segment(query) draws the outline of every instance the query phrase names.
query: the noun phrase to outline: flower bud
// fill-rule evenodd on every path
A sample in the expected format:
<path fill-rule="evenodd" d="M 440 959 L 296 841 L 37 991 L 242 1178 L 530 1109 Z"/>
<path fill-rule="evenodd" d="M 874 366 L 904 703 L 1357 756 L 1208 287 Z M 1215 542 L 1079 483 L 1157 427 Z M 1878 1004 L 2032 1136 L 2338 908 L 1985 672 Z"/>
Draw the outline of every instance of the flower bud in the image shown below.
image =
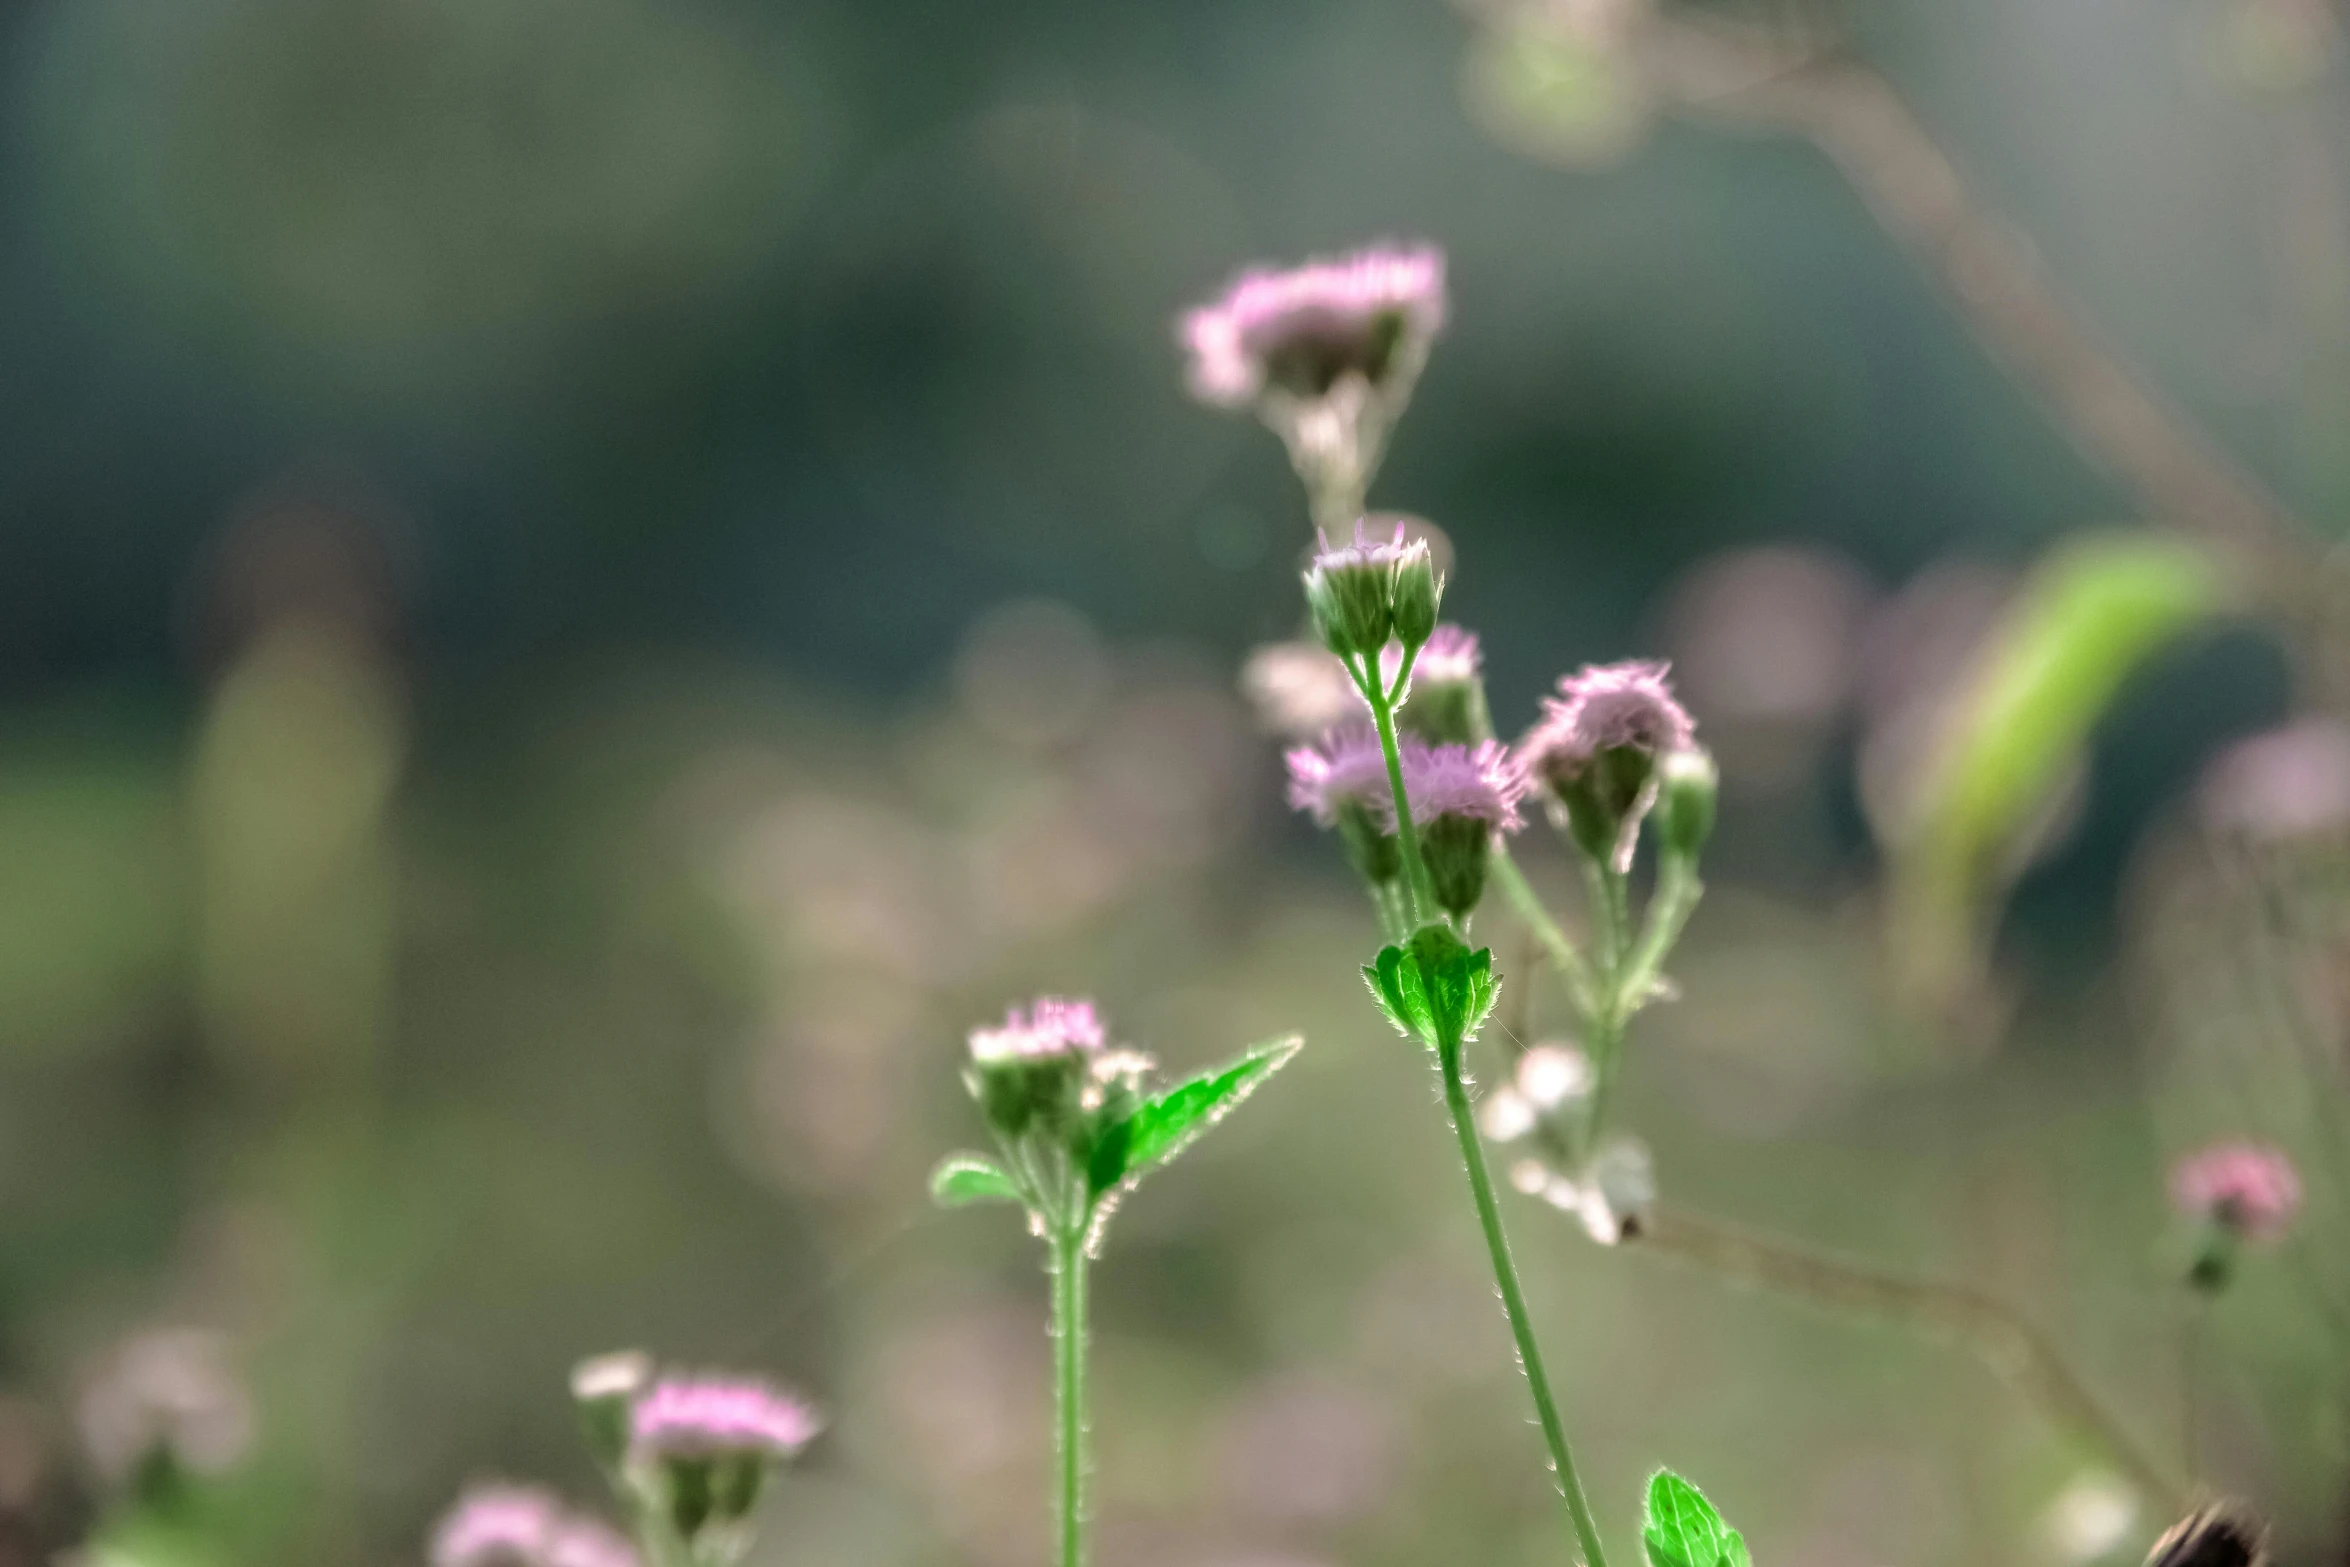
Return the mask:
<path fill-rule="evenodd" d="M 633 1406 L 629 1464 L 637 1485 L 654 1503 L 670 1528 L 700 1560 L 705 1538 L 737 1546 L 768 1475 L 811 1442 L 822 1424 L 812 1407 L 761 1382 L 736 1378 L 666 1378 L 645 1391 Z"/>
<path fill-rule="evenodd" d="M 1393 621 L 1395 634 L 1406 648 L 1416 648 L 1428 641 L 1435 628 L 1443 586 L 1425 540 L 1413 540 L 1398 562 L 1393 595 Z"/>
<path fill-rule="evenodd" d="M 637 1398 L 651 1382 L 654 1368 L 650 1357 L 639 1351 L 621 1351 L 593 1357 L 578 1364 L 571 1373 L 571 1388 L 584 1435 L 594 1459 L 609 1470 L 617 1467 L 625 1456 L 630 1439 L 632 1409 Z"/>
<path fill-rule="evenodd" d="M 1695 862 L 1708 840 L 1715 824 L 1718 771 L 1710 754 L 1701 748 L 1691 747 L 1670 752 L 1658 766 L 1659 798 L 1657 821 L 1664 855 L 1686 862 Z"/>
<path fill-rule="evenodd" d="M 1406 541 L 1400 523 L 1391 542 L 1374 542 L 1358 520 L 1353 543 L 1339 548 L 1324 547 L 1303 576 L 1307 603 L 1318 635 L 1332 652 L 1343 658 L 1356 656 L 1377 657 L 1394 634 L 1398 574 L 1408 559 L 1426 565 L 1429 553 L 1425 541 Z"/>

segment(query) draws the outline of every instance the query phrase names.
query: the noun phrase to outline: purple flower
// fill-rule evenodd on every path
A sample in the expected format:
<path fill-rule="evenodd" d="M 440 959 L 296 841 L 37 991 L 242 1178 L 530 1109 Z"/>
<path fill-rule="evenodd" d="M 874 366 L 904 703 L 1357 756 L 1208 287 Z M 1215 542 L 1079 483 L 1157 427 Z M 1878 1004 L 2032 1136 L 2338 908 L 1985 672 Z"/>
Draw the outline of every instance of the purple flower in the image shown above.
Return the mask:
<path fill-rule="evenodd" d="M 1544 700 L 1544 718 L 1521 744 L 1520 754 L 1528 771 L 1549 781 L 1568 773 L 1578 774 L 1603 751 L 1626 749 L 1654 755 L 1691 746 L 1695 727 L 1669 687 L 1669 665 L 1659 661 L 1633 661 L 1605 666 L 1589 666 L 1559 681 L 1560 698 Z"/>
<path fill-rule="evenodd" d="M 632 1411 L 632 1451 L 640 1458 L 756 1458 L 765 1461 L 784 1461 L 794 1456 L 818 1434 L 822 1423 L 812 1406 L 759 1380 L 717 1377 L 668 1377 L 657 1382 L 636 1403 Z M 1088 1019 L 1092 1009 L 1080 1003 Z"/>
<path fill-rule="evenodd" d="M 983 1065 L 1015 1061 L 1039 1061 L 1099 1052 L 1105 1043 L 1104 1031 L 1091 1000 L 1044 996 L 1036 998 L 1026 1011 L 1014 1006 L 1001 1027 L 972 1029 L 968 1037 L 973 1062 Z"/>
<path fill-rule="evenodd" d="M 598 1520 L 571 1512 L 553 1494 L 531 1486 L 485 1485 L 467 1491 L 437 1525 L 428 1551 L 432 1567 L 639 1567 L 636 1552 L 622 1537 Z"/>
<path fill-rule="evenodd" d="M 1506 749 L 1492 740 L 1473 747 L 1462 745 L 1429 746 L 1407 739 L 1401 744 L 1399 757 L 1414 825 L 1424 827 L 1443 817 L 1470 818 L 1507 833 L 1523 826 L 1516 806 L 1528 790 L 1527 778 Z"/>
<path fill-rule="evenodd" d="M 1391 787 L 1380 742 L 1367 719 L 1333 727 L 1315 744 L 1293 748 L 1285 757 L 1289 777 L 1288 800 L 1293 808 L 1311 813 L 1317 823 L 1326 828 L 1338 825 L 1343 810 L 1350 805 L 1361 808 L 1384 831 L 1393 832 L 1394 814 Z"/>
<path fill-rule="evenodd" d="M 2174 1203 L 2187 1217 L 2208 1221 L 2254 1241 L 2272 1240 L 2284 1232 L 2301 1204 L 2301 1183 L 2287 1155 L 2262 1143 L 2215 1143 L 2188 1157 L 2173 1169 L 2170 1186 Z"/>
<path fill-rule="evenodd" d="M 1188 381 L 1195 396 L 1217 406 L 1244 407 L 1272 388 L 1304 398 L 1320 398 L 1350 372 L 1377 389 L 1414 376 L 1445 319 L 1444 257 L 1439 249 L 1422 245 L 1410 247 L 1373 247 L 1342 257 L 1314 259 L 1287 270 L 1256 268 L 1243 272 L 1217 301 L 1184 314 L 1178 332 L 1188 357 Z"/>
<path fill-rule="evenodd" d="M 1659 757 L 1694 746 L 1694 726 L 1669 689 L 1666 663 L 1637 661 L 1605 666 L 1589 666 L 1559 683 L 1560 697 L 1544 703 L 1544 718 L 1520 742 L 1516 755 L 1525 774 L 1547 787 L 1565 814 L 1570 837 L 1585 854 L 1625 874 L 1631 867 L 1641 824 L 1655 803 Z"/>

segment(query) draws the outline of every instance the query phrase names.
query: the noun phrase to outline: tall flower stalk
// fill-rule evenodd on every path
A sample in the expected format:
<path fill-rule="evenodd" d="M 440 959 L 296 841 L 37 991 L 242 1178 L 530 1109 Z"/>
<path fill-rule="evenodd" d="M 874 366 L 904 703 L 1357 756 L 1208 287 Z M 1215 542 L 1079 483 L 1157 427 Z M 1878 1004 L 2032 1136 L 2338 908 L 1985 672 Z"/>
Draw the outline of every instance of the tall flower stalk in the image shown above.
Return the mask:
<path fill-rule="evenodd" d="M 1054 1503 L 1059 1567 L 1084 1567 L 1088 1522 L 1088 1275 L 1115 1207 L 1145 1175 L 1162 1166 L 1233 1108 L 1300 1048 L 1295 1037 L 1266 1042 L 1227 1065 L 1162 1089 L 1155 1086 L 1155 1062 L 1137 1051 L 1113 1047 L 1091 1001 L 1047 996 L 1010 1012 L 1002 1025 L 971 1030 L 965 1080 L 998 1146 L 995 1158 L 970 1152 L 949 1156 L 932 1175 L 933 1197 L 944 1207 L 998 1201 L 1020 1206 L 1045 1249 L 1053 1359 Z"/>

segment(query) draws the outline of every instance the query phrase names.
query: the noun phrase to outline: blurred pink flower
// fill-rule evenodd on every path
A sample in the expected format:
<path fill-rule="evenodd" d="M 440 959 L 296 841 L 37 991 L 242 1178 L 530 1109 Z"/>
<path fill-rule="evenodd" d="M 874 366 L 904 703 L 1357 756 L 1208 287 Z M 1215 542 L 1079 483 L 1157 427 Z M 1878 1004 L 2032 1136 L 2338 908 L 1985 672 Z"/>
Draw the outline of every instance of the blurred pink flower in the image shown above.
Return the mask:
<path fill-rule="evenodd" d="M 2241 740 L 2219 756 L 2206 771 L 2199 795 L 2202 815 L 2209 828 L 2260 842 L 2275 842 L 2341 831 L 2350 825 L 2350 730 L 2330 719 L 2308 719 Z"/>
<path fill-rule="evenodd" d="M 1316 643 L 1296 641 L 1263 645 L 1252 652 L 1243 666 L 1240 685 L 1261 728 L 1272 734 L 1297 740 L 1318 734 L 1368 711 L 1357 688 L 1339 659 Z"/>
<path fill-rule="evenodd" d="M 1091 1000 L 1044 996 L 1036 998 L 1028 1009 L 1011 1008 L 1002 1027 L 973 1029 L 968 1037 L 972 1060 L 983 1063 L 1024 1059 L 1037 1059 L 1101 1051 L 1104 1044 L 1104 1031 Z"/>
<path fill-rule="evenodd" d="M 1398 370 L 1413 374 L 1445 320 L 1444 258 L 1440 250 L 1424 246 L 1374 247 L 1336 258 L 1318 258 L 1286 270 L 1256 268 L 1243 272 L 1217 300 L 1183 315 L 1178 336 L 1187 354 L 1187 378 L 1194 396 L 1217 406 L 1244 407 L 1270 387 L 1318 398 L 1351 371 L 1376 388 Z"/>
<path fill-rule="evenodd" d="M 656 1382 L 636 1403 L 632 1412 L 632 1448 L 640 1457 L 696 1457 L 743 1454 L 781 1460 L 795 1456 L 821 1430 L 821 1420 L 810 1405 L 763 1382 L 751 1379 L 672 1377 Z"/>
<path fill-rule="evenodd" d="M 2174 1202 L 2187 1217 L 2212 1221 L 2253 1240 L 2272 1240 L 2286 1231 L 2303 1197 L 2300 1180 L 2288 1156 L 2271 1146 L 2253 1143 L 2213 1143 L 2180 1162 L 2173 1170 L 2170 1185 Z"/>

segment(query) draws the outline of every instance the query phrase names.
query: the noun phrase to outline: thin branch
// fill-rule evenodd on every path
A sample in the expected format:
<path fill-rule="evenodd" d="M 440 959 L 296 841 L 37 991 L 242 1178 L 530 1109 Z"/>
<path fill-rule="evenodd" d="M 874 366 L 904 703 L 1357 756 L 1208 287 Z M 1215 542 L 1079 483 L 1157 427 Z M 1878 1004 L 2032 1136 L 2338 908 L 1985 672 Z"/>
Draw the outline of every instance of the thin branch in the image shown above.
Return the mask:
<path fill-rule="evenodd" d="M 2151 1500 L 2173 1511 L 2184 1510 L 2185 1493 L 2098 1403 L 2043 1333 L 2015 1309 L 1973 1289 L 1905 1277 L 1834 1257 L 1711 1218 L 1679 1205 L 1659 1204 L 1625 1242 L 1701 1267 L 1735 1285 L 1772 1292 L 1840 1316 L 1878 1322 L 1968 1350 L 2060 1427 L 2091 1442 Z"/>
<path fill-rule="evenodd" d="M 2313 615 L 2315 532 L 2165 399 L 2099 335 L 2041 267 L 2028 236 L 1989 207 L 1887 81 L 1857 60 L 1789 49 L 1769 35 L 1682 16 L 1659 16 L 1645 26 L 1634 44 L 1645 75 L 1668 102 L 1692 114 L 1749 128 L 1795 133 L 1812 141 L 1846 177 L 1884 228 L 1937 280 L 1983 344 L 2011 375 L 2044 404 L 2083 456 L 2133 491 L 2147 518 L 2177 526 L 2248 566 L 2270 600 L 2306 630 Z"/>

